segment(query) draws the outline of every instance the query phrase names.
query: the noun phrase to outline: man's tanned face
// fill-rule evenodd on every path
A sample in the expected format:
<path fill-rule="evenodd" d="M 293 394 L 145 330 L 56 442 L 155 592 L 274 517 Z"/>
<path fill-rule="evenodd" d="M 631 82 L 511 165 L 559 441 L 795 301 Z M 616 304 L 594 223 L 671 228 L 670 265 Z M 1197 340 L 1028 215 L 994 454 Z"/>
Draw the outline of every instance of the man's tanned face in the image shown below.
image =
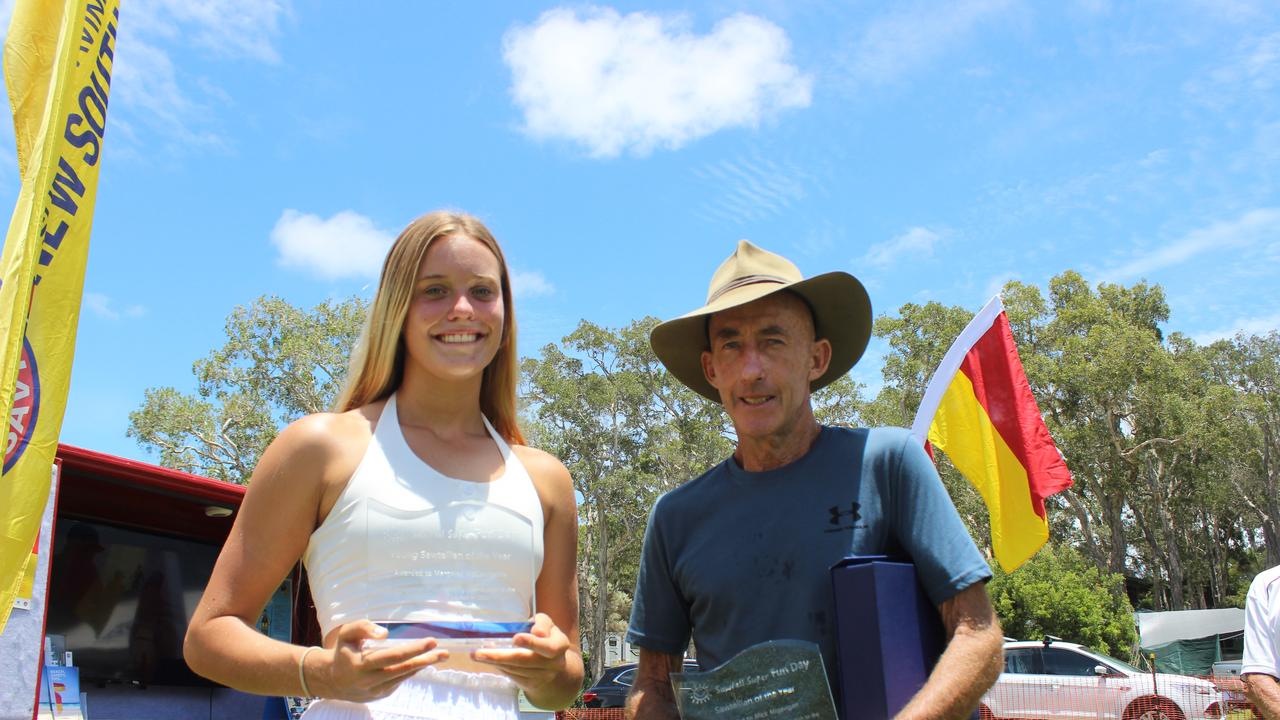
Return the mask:
<path fill-rule="evenodd" d="M 812 315 L 807 305 L 789 292 L 778 292 L 747 304 L 713 314 L 708 321 L 709 350 L 702 353 L 702 366 L 708 381 L 719 392 L 721 400 L 733 423 L 740 442 L 786 436 L 795 429 L 798 420 L 807 412 L 811 383 L 826 371 L 831 355 L 830 342 L 816 339 Z"/>

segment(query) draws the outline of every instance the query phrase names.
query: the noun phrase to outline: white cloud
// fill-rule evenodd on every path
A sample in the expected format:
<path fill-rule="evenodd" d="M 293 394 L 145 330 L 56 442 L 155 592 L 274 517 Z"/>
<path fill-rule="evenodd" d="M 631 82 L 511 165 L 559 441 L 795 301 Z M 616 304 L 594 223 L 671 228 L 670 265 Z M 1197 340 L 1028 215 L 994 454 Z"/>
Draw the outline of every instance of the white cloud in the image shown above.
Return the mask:
<path fill-rule="evenodd" d="M 852 379 L 864 385 L 864 397 L 875 398 L 886 383 L 883 372 L 885 359 L 893 349 L 885 339 L 873 335 L 870 339 L 864 353 L 850 372 Z"/>
<path fill-rule="evenodd" d="M 1280 159 L 1280 122 L 1273 122 L 1259 126 L 1256 131 L 1252 152 L 1254 156 L 1271 165 Z"/>
<path fill-rule="evenodd" d="M 9 21 L 13 12 L 16 0 L 0 0 L 0 38 L 7 36 Z"/>
<path fill-rule="evenodd" d="M 131 0 L 121 11 L 123 21 L 129 24 L 130 30 L 154 38 L 182 39 L 184 43 L 202 47 L 222 57 L 243 58 L 273 63 L 280 60 L 273 38 L 279 33 L 281 18 L 292 13 L 288 0 L 176 0 Z"/>
<path fill-rule="evenodd" d="M 199 47 L 218 57 L 277 63 L 280 58 L 274 44 L 283 17 L 291 13 L 287 0 L 130 0 L 121 10 L 121 33 L 116 46 L 110 125 L 130 127 L 129 136 L 137 136 L 139 128 L 147 128 L 169 143 L 166 152 L 172 154 L 186 147 L 224 144 L 216 129 L 218 114 L 215 108 L 232 105 L 232 99 L 203 77 L 191 76 L 175 63 L 167 47 Z"/>
<path fill-rule="evenodd" d="M 1257 45 L 1251 48 L 1243 60 L 1241 68 L 1245 76 L 1259 89 L 1269 88 L 1274 82 L 1276 69 L 1280 67 L 1280 33 L 1274 33 L 1261 39 Z"/>
<path fill-rule="evenodd" d="M 512 27 L 504 36 L 504 58 L 512 73 L 512 96 L 523 112 L 525 132 L 538 139 L 566 139 L 583 145 L 595 157 L 612 157 L 628 150 L 640 156 L 660 147 L 674 149 L 727 127 L 758 125 L 760 120 L 784 109 L 809 106 L 813 79 L 789 63 L 790 43 L 782 28 L 753 15 L 737 14 L 718 22 L 708 35 L 693 34 L 684 16 L 663 16 L 638 12 L 623 16 L 611 8 L 553 9 L 543 13 L 533 25 Z"/>
<path fill-rule="evenodd" d="M 132 305 L 119 310 L 115 308 L 112 299 L 106 295 L 94 292 L 85 292 L 83 296 L 83 307 L 96 316 L 107 320 L 116 321 L 124 317 L 139 317 L 145 314 L 145 307 L 138 305 Z"/>
<path fill-rule="evenodd" d="M 92 312 L 96 316 L 111 320 L 116 320 L 120 317 L 118 313 L 110 308 L 110 300 L 107 296 L 97 293 L 85 292 L 83 298 L 83 303 L 84 307 Z"/>
<path fill-rule="evenodd" d="M 1259 208 L 1247 212 L 1234 220 L 1217 222 L 1206 227 L 1193 230 L 1182 237 L 1145 255 L 1134 259 L 1126 264 L 1105 272 L 1102 279 L 1108 282 L 1117 282 L 1145 276 L 1155 271 L 1184 262 L 1206 251 L 1224 251 L 1254 245 L 1260 241 L 1280 234 L 1280 208 Z"/>
<path fill-rule="evenodd" d="M 1017 280 L 1021 280 L 1021 275 L 1013 271 L 1005 271 L 994 276 L 988 280 L 983 292 L 983 298 L 988 299 L 1002 292 L 1006 284 L 1011 281 Z"/>
<path fill-rule="evenodd" d="M 1170 150 L 1166 148 L 1161 148 L 1150 152 L 1141 160 L 1137 164 L 1144 168 L 1150 168 L 1165 165 L 1170 161 Z"/>
<path fill-rule="evenodd" d="M 286 208 L 270 233 L 271 242 L 278 250 L 278 262 L 285 267 L 300 268 L 324 279 L 357 278 L 376 278 L 380 271 L 382 263 L 394 239 L 394 234 L 376 228 L 370 219 L 352 211 L 342 211 L 327 219 Z"/>
<path fill-rule="evenodd" d="M 855 80 L 875 84 L 891 82 L 928 63 L 947 50 L 949 46 L 968 35 L 980 22 L 1003 11 L 1011 4 L 1011 0 L 961 0 L 956 2 L 916 4 L 872 22 L 860 37 L 852 51 L 851 70 Z"/>
<path fill-rule="evenodd" d="M 1280 31 L 1256 38 L 1251 37 L 1241 42 L 1225 63 L 1186 83 L 1184 89 L 1195 99 L 1209 107 L 1220 110 L 1234 103 L 1251 103 L 1270 96 L 1280 75 Z"/>
<path fill-rule="evenodd" d="M 931 257 L 935 245 L 943 238 L 941 234 L 923 227 L 912 227 L 902 234 L 888 241 L 872 245 L 862 260 L 871 265 L 883 268 L 892 264 L 904 255 L 916 260 Z"/>
<path fill-rule="evenodd" d="M 715 187 L 718 195 L 703 206 L 713 220 L 736 222 L 757 221 L 781 214 L 806 196 L 805 183 L 810 179 L 807 173 L 791 164 L 782 165 L 767 158 L 756 155 L 716 161 L 695 170 L 695 174 Z"/>
<path fill-rule="evenodd" d="M 1209 344 L 1218 340 L 1232 338 L 1241 333 L 1248 335 L 1262 335 L 1273 331 L 1280 330 L 1280 312 L 1271 315 L 1248 318 L 1238 318 L 1233 322 L 1223 327 L 1195 335 L 1193 339 L 1200 344 Z"/>
<path fill-rule="evenodd" d="M 1192 0 L 1191 4 L 1195 6 L 1211 19 L 1220 19 L 1238 23 L 1251 21 L 1261 18 L 1268 17 L 1273 6 L 1270 0 Z"/>
<path fill-rule="evenodd" d="M 1091 15 L 1109 15 L 1113 8 L 1110 0 L 1075 0 L 1074 6 L 1085 13 Z"/>
<path fill-rule="evenodd" d="M 512 269 L 510 273 L 513 294 L 517 300 L 527 298 L 547 296 L 555 293 L 555 286 L 538 271 L 521 271 Z"/>
<path fill-rule="evenodd" d="M 199 126 L 209 115 L 207 109 L 194 103 L 183 90 L 179 82 L 177 72 L 168 53 L 138 38 L 117 51 L 113 79 L 113 97 L 119 97 L 119 105 L 113 104 L 111 110 L 125 109 L 127 114 L 123 121 L 131 127 L 140 122 L 183 146 L 203 146 L 216 145 L 222 142 L 216 134 Z M 113 126 L 119 123 L 113 115 L 108 122 Z M 136 137 L 136 130 L 132 130 L 128 135 Z"/>
<path fill-rule="evenodd" d="M 844 227 L 828 219 L 818 221 L 801 235 L 795 239 L 795 245 L 798 251 L 809 257 L 821 257 L 827 255 L 831 250 L 845 245 L 846 233 Z"/>

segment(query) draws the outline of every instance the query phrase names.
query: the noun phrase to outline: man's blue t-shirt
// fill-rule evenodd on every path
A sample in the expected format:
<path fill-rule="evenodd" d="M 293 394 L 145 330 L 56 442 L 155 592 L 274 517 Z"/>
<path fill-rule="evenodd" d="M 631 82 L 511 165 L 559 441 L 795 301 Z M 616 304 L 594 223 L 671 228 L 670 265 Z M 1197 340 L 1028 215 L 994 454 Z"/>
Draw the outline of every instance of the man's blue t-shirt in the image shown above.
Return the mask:
<path fill-rule="evenodd" d="M 836 672 L 834 605 L 828 569 L 849 554 L 910 558 L 929 597 L 936 605 L 991 575 L 990 568 L 976 548 L 920 443 L 901 428 L 857 429 L 824 427 L 807 455 L 783 467 L 763 472 L 745 472 L 731 457 L 699 477 L 663 495 L 654 506 L 646 531 L 628 639 L 639 647 L 674 655 L 684 654 L 692 634 L 700 668 L 712 669 L 750 646 L 774 639 L 801 639 L 819 644 L 830 677 Z"/>

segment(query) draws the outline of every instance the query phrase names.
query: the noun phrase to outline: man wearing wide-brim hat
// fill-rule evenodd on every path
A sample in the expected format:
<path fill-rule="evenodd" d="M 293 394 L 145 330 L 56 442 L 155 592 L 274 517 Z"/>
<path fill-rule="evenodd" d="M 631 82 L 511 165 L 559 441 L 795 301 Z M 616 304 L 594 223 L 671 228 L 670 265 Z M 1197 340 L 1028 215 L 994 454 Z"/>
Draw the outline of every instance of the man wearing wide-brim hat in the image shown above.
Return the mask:
<path fill-rule="evenodd" d="M 669 673 L 677 672 L 692 637 L 701 669 L 713 669 L 747 647 L 770 640 L 795 639 L 818 643 L 830 678 L 836 678 L 834 610 L 828 569 L 847 555 L 909 555 L 928 596 L 939 607 L 950 643 L 925 686 L 901 712 L 899 718 L 967 718 L 1001 671 L 1002 635 L 984 586 L 991 572 L 962 523 L 924 449 L 901 428 L 855 429 L 820 426 L 814 415 L 809 394 L 843 376 L 861 356 L 871 333 L 871 305 L 862 284 L 848 273 L 832 272 L 805 279 L 790 261 L 743 241 L 714 274 L 704 307 L 655 327 L 650 338 L 654 351 L 670 372 L 685 385 L 726 408 L 738 439 L 733 456 L 658 499 L 646 532 L 628 639 L 640 649 L 640 665 L 628 704 L 628 716 L 643 720 L 677 717 Z"/>

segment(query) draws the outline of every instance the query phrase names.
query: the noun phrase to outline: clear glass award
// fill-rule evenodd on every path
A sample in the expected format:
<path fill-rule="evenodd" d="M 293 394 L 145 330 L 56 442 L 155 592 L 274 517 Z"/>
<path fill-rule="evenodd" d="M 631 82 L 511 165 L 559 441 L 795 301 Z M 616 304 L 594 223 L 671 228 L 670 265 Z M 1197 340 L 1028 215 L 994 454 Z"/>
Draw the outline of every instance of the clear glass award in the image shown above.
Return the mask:
<path fill-rule="evenodd" d="M 470 651 L 481 648 L 511 647 L 514 634 L 530 631 L 535 607 L 535 581 L 532 522 L 525 516 L 499 504 L 476 500 L 459 501 L 428 509 L 404 509 L 367 498 L 366 610 L 369 619 L 387 629 L 387 638 L 372 645 L 381 646 L 432 637 L 451 654 L 449 659 L 436 667 L 490 673 L 490 667 L 469 660 Z"/>
<path fill-rule="evenodd" d="M 681 720 L 836 720 L 837 716 L 821 654 L 816 644 L 795 640 L 779 640 L 759 644 L 746 649 L 713 671 L 673 673 L 671 679 Z"/>

